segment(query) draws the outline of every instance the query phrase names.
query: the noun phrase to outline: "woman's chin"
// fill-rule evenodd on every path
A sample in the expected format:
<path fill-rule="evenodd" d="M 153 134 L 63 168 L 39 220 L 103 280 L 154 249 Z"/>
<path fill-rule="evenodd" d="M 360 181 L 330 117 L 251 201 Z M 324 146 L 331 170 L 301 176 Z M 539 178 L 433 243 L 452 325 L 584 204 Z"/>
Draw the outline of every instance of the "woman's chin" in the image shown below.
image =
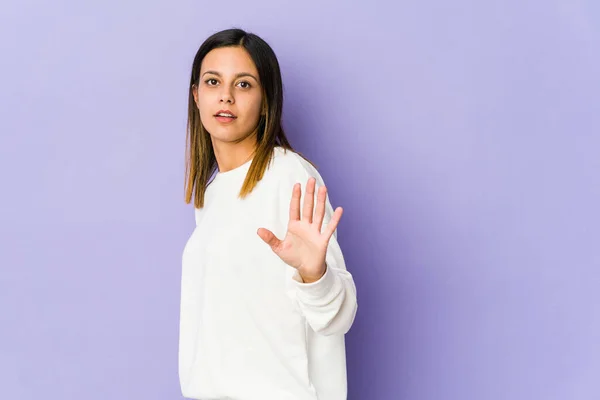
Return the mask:
<path fill-rule="evenodd" d="M 238 132 L 232 131 L 214 130 L 212 131 L 216 133 L 214 134 L 210 134 L 212 140 L 216 140 L 222 142 L 227 142 L 229 143 L 238 141 L 244 137 L 245 135 Z"/>

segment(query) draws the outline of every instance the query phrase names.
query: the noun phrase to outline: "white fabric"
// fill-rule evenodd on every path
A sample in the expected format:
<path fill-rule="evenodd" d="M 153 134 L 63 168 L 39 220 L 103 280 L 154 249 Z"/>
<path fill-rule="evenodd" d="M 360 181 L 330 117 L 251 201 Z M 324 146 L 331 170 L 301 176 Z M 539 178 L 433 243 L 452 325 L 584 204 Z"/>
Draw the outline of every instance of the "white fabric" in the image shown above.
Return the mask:
<path fill-rule="evenodd" d="M 195 210 L 196 226 L 184 248 L 182 259 L 179 347 L 179 377 L 183 397 L 202 400 L 345 400 L 347 396 L 346 365 L 344 334 L 351 328 L 357 309 L 356 290 L 352 275 L 347 271 L 337 238 L 337 230 L 331 238 L 326 257 L 327 271 L 319 281 L 307 284 L 299 282 L 296 270 L 283 262 L 257 234 L 259 227 L 270 229 L 281 240 L 286 235 L 293 184 L 299 182 L 302 186 L 302 207 L 306 182 L 310 176 L 317 178 L 317 188 L 325 184 L 318 171 L 298 154 L 276 146 L 271 164 L 251 194 L 244 199 L 237 198 L 251 160 L 232 170 L 217 174 L 206 190 L 204 208 Z M 328 197 L 323 229 L 334 213 Z"/>

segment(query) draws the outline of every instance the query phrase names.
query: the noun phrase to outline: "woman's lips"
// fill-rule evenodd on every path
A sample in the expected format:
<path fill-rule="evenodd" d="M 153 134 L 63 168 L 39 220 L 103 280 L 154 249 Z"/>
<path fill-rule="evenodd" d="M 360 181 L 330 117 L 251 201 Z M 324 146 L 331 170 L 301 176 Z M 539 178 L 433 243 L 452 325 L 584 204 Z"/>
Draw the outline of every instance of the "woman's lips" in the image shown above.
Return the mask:
<path fill-rule="evenodd" d="M 216 120 L 222 123 L 229 123 L 235 120 L 237 118 L 235 117 L 231 117 L 215 116 Z"/>

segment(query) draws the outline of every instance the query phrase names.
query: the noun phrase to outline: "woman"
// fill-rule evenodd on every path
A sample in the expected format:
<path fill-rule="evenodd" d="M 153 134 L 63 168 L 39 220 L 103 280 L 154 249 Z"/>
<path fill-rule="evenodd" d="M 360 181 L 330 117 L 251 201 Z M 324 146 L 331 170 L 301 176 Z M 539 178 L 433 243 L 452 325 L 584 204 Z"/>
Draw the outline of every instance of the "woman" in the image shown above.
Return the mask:
<path fill-rule="evenodd" d="M 346 371 L 344 334 L 351 328 L 357 309 L 356 290 L 352 275 L 347 271 L 335 231 L 342 214 L 341 206 L 333 211 L 321 176 L 310 162 L 292 149 L 281 126 L 283 99 L 281 74 L 276 56 L 268 44 L 259 37 L 239 29 L 230 29 L 213 34 L 200 47 L 193 61 L 189 97 L 186 170 L 186 203 L 194 197 L 196 226 L 183 251 L 179 351 L 179 377 L 183 396 L 194 399 L 277 400 L 346 400 Z"/>

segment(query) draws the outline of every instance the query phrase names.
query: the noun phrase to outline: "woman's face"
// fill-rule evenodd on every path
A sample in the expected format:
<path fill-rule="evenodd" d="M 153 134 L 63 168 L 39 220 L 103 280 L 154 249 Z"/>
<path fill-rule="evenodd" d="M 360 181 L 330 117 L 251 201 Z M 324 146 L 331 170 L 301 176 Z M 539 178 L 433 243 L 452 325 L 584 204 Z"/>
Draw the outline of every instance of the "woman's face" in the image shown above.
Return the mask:
<path fill-rule="evenodd" d="M 211 50 L 202 61 L 199 82 L 199 86 L 193 88 L 194 98 L 199 110 L 202 124 L 214 140 L 226 142 L 238 142 L 251 135 L 257 127 L 262 109 L 263 95 L 256 67 L 246 50 L 240 47 L 225 47 Z M 233 117 L 217 116 L 221 110 L 233 114 Z"/>

